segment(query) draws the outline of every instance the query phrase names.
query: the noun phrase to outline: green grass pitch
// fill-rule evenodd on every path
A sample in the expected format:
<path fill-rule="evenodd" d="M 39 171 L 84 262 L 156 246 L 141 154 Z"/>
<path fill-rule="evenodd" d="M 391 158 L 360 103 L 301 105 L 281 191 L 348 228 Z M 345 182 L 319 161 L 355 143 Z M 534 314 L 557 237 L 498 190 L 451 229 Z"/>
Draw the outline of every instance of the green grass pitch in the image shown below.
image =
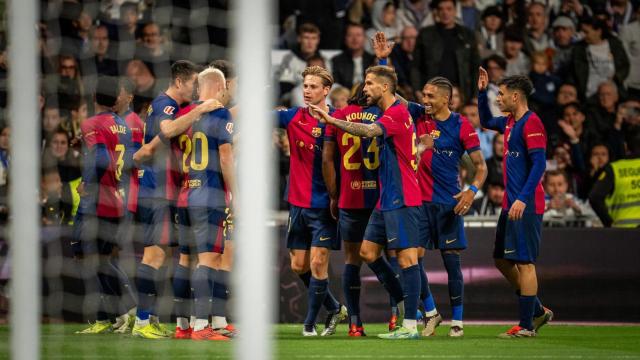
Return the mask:
<path fill-rule="evenodd" d="M 448 329 L 445 325 L 438 329 L 438 336 L 416 341 L 384 341 L 376 338 L 374 334 L 385 331 L 385 324 L 368 324 L 366 330 L 370 336 L 363 338 L 347 338 L 345 325 L 340 325 L 338 335 L 327 338 L 304 338 L 300 336 L 301 325 L 282 324 L 276 326 L 275 359 L 510 359 L 640 359 L 640 326 L 577 326 L 551 325 L 544 328 L 536 339 L 501 340 L 495 337 L 497 333 L 506 330 L 507 326 L 491 325 L 466 325 L 464 339 L 451 339 L 446 336 Z M 75 331 L 85 326 L 80 324 L 43 325 L 42 338 L 42 359 L 224 359 L 232 357 L 232 343 L 207 343 L 184 340 L 143 340 L 124 335 L 74 335 Z M 8 342 L 9 328 L 3 325 L 0 329 L 0 359 L 8 358 Z"/>

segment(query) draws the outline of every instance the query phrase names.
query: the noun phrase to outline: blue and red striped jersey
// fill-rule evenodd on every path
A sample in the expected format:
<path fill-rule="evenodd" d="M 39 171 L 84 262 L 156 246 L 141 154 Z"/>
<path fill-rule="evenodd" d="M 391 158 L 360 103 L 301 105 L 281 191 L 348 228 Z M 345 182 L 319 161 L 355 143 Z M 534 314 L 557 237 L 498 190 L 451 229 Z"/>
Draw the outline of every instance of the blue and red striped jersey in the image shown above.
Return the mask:
<path fill-rule="evenodd" d="M 376 138 L 362 138 L 348 133 L 329 124 L 326 128 L 325 140 L 336 142 L 340 160 L 340 182 L 338 207 L 344 209 L 360 209 L 375 208 L 379 195 L 377 183 L 378 179 L 378 169 L 380 165 L 380 150 L 378 143 L 382 139 Z M 370 124 L 376 121 L 383 111 L 376 106 L 366 107 L 355 105 L 350 105 L 343 109 L 337 110 L 333 113 L 333 117 L 346 121 Z"/>
<path fill-rule="evenodd" d="M 544 190 L 542 184 L 542 173 L 539 179 L 535 179 L 537 184 L 531 194 L 522 194 L 533 167 L 532 154 L 536 152 L 546 152 L 547 135 L 542 122 L 536 113 L 528 111 L 517 122 L 512 115 L 507 116 L 491 117 L 488 102 L 486 91 L 480 91 L 478 101 L 479 111 L 483 127 L 498 131 L 504 134 L 503 178 L 506 190 L 503 199 L 503 209 L 508 210 L 517 199 L 526 203 L 525 212 L 535 211 L 536 214 L 544 214 Z"/>
<path fill-rule="evenodd" d="M 159 147 L 150 163 L 141 166 L 141 173 L 139 193 L 139 198 L 161 198 L 171 200 L 175 200 L 177 196 L 178 182 L 176 169 L 177 165 L 169 155 L 167 147 Z M 167 94 L 163 93 L 154 99 L 149 107 L 144 128 L 144 142 L 148 143 L 152 141 L 154 137 L 160 135 L 160 122 L 167 120 L 172 121 L 176 119 L 176 115 L 179 110 L 179 104 Z"/>
<path fill-rule="evenodd" d="M 452 112 L 447 120 L 441 121 L 435 120 L 429 115 L 425 114 L 423 106 L 410 102 L 409 107 L 411 113 L 421 114 L 416 121 L 416 129 L 418 137 L 426 134 L 431 136 L 434 140 L 434 148 L 426 150 L 421 155 L 418 172 L 422 197 L 422 201 L 432 202 L 447 205 L 454 205 L 458 202 L 452 197 L 461 191 L 459 176 L 459 167 L 460 161 L 465 152 L 471 153 L 480 149 L 479 139 L 475 130 L 469 121 L 460 114 Z"/>
<path fill-rule="evenodd" d="M 296 107 L 276 112 L 279 128 L 286 129 L 290 147 L 290 170 L 288 192 L 288 202 L 292 205 L 304 208 L 327 208 L 329 204 L 329 198 L 322 174 L 322 150 L 325 132 L 325 124 L 320 122 L 310 114 L 308 108 Z M 333 114 L 334 109 L 330 108 L 329 114 Z"/>
<path fill-rule="evenodd" d="M 416 154 L 417 152 L 416 135 L 413 120 L 406 107 L 397 101 L 389 107 L 375 123 L 383 129 L 383 140 L 380 145 L 380 159 L 379 178 L 380 196 L 377 206 L 382 211 L 395 209 L 407 206 L 417 206 L 421 204 L 420 189 L 418 184 Z"/>

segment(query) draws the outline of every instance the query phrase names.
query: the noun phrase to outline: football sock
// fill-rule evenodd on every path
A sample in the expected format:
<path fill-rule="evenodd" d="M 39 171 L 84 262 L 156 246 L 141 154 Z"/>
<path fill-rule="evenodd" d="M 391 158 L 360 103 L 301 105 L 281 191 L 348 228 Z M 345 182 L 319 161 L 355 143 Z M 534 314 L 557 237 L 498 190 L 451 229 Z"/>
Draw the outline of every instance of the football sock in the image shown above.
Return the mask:
<path fill-rule="evenodd" d="M 328 283 L 328 279 L 321 280 L 311 276 L 310 284 L 308 290 L 308 305 L 307 314 L 304 323 L 307 326 L 316 324 L 316 318 L 321 306 L 324 302 L 327 295 Z"/>
<path fill-rule="evenodd" d="M 539 301 L 539 297 L 536 296 L 535 303 L 534 317 L 538 317 L 543 315 L 545 311 L 543 306 L 540 300 Z M 521 295 L 520 290 L 516 290 L 516 294 L 519 298 Z"/>
<path fill-rule="evenodd" d="M 345 264 L 342 282 L 343 290 L 350 319 L 350 323 L 360 326 L 362 325 L 360 317 L 360 309 L 359 305 L 361 288 L 360 267 L 352 264 Z"/>
<path fill-rule="evenodd" d="M 120 292 L 120 288 L 117 276 L 116 276 L 107 259 L 100 259 L 97 271 L 97 278 L 99 283 L 100 297 L 100 306 L 97 315 L 97 320 L 101 321 L 108 320 L 111 315 L 117 315 L 120 309 L 118 307 Z M 126 313 L 125 309 L 122 313 Z"/>
<path fill-rule="evenodd" d="M 229 272 L 224 270 L 214 270 L 214 280 L 212 296 L 213 301 L 212 310 L 212 316 L 225 317 L 226 315 L 226 311 L 228 296 L 228 290 Z"/>
<path fill-rule="evenodd" d="M 156 307 L 157 301 L 157 297 L 163 296 L 165 294 L 164 291 L 168 281 L 167 274 L 168 266 L 162 266 L 157 270 L 155 279 L 156 295 L 157 293 L 156 302 L 155 300 L 151 309 L 151 314 L 157 314 Z"/>
<path fill-rule="evenodd" d="M 121 268 L 117 259 L 111 258 L 109 262 L 110 265 L 116 275 L 117 276 L 120 288 L 120 307 L 121 309 L 120 314 L 123 314 L 136 306 L 136 297 L 134 293 L 134 289 L 128 276 Z"/>
<path fill-rule="evenodd" d="M 227 317 L 221 316 L 213 316 L 212 319 L 212 327 L 215 329 L 222 329 L 227 327 L 228 325 L 226 318 Z"/>
<path fill-rule="evenodd" d="M 377 277 L 380 282 L 395 301 L 397 303 L 404 300 L 403 288 L 398 276 L 391 267 L 384 257 L 380 257 L 368 265 Z M 405 304 L 406 311 L 410 311 L 409 310 Z M 416 308 L 413 315 L 415 317 Z"/>
<path fill-rule="evenodd" d="M 452 320 L 458 321 L 462 321 L 463 313 L 463 307 L 464 285 L 463 275 L 461 271 L 461 261 L 459 254 L 449 253 L 445 253 L 441 253 L 448 276 L 448 286 L 450 302 L 452 309 Z"/>
<path fill-rule="evenodd" d="M 157 270 L 150 266 L 145 264 L 139 264 L 136 279 L 136 286 L 138 293 L 138 306 L 136 315 L 139 320 L 148 321 L 150 314 L 155 302 L 156 295 L 155 278 Z"/>
<path fill-rule="evenodd" d="M 433 316 L 437 314 L 435 303 L 432 295 L 430 289 L 428 282 L 428 278 L 424 269 L 423 262 L 423 258 L 418 258 L 418 263 L 420 274 L 420 285 L 421 283 L 420 292 L 420 298 L 422 302 L 425 312 L 425 316 Z"/>
<path fill-rule="evenodd" d="M 172 284 L 174 296 L 174 312 L 177 318 L 177 323 L 180 328 L 184 330 L 189 329 L 189 316 L 191 313 L 191 307 L 192 299 L 190 278 L 191 276 L 189 268 L 178 264 L 176 267 Z"/>
<path fill-rule="evenodd" d="M 533 330 L 533 322 L 532 324 L 536 296 L 527 296 L 521 295 L 519 298 L 519 309 L 520 319 L 519 326 L 529 330 Z"/>
<path fill-rule="evenodd" d="M 420 290 L 420 284 L 419 265 L 414 265 L 409 267 L 402 269 L 403 277 L 404 300 L 405 312 L 405 320 L 416 320 Z"/>
<path fill-rule="evenodd" d="M 395 273 L 399 276 L 401 276 L 401 270 L 398 261 L 397 257 L 393 256 L 388 256 L 387 260 L 389 264 Z M 397 315 L 398 313 L 396 300 L 390 295 L 389 296 L 390 305 L 392 309 L 392 315 Z M 398 280 L 402 283 L 401 279 Z"/>
<path fill-rule="evenodd" d="M 332 312 L 338 310 L 341 306 L 330 290 L 328 291 L 323 304 L 326 310 Z M 311 277 L 311 271 L 305 272 L 307 273 L 299 274 L 299 278 L 302 280 L 305 285 L 305 287 L 309 288 L 310 281 Z"/>
<path fill-rule="evenodd" d="M 198 265 L 198 267 L 194 270 L 191 281 L 194 295 L 194 310 L 196 318 L 196 329 L 198 326 L 198 322 L 202 319 L 208 319 L 210 314 L 211 304 L 210 305 L 212 291 L 211 287 L 213 274 L 213 269 L 203 265 Z"/>

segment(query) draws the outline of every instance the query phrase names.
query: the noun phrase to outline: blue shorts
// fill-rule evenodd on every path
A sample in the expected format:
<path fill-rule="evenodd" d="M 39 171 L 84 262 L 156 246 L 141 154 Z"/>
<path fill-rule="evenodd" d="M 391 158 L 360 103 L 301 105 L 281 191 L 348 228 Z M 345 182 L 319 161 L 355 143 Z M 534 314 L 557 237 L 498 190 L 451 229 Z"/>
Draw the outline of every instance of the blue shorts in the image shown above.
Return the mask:
<path fill-rule="evenodd" d="M 336 222 L 331 216 L 329 209 L 321 208 L 303 208 L 291 205 L 289 213 L 289 218 L 287 232 L 287 249 L 309 250 L 312 247 L 321 247 L 328 248 L 332 250 L 340 250 L 340 242 L 337 235 Z"/>
<path fill-rule="evenodd" d="M 538 256 L 541 237 L 542 220 L 542 216 L 534 213 L 524 213 L 520 220 L 514 221 L 508 219 L 508 210 L 502 210 L 497 226 L 495 243 L 493 255 L 495 259 L 507 259 L 515 262 L 528 263 L 535 263 Z"/>
<path fill-rule="evenodd" d="M 362 242 L 368 222 L 371 216 L 373 209 L 339 209 L 338 230 L 338 236 L 341 242 Z"/>
<path fill-rule="evenodd" d="M 223 253 L 224 249 L 224 224 L 226 216 L 223 208 L 194 207 L 185 209 L 183 208 L 178 209 L 179 218 L 180 220 L 179 235 L 181 253 L 184 253 L 182 249 L 194 249 L 198 253 L 212 252 L 219 253 Z"/>
<path fill-rule="evenodd" d="M 115 247 L 119 247 L 119 239 L 118 235 L 121 218 L 111 218 L 99 217 L 92 214 L 87 214 L 77 213 L 74 222 L 74 226 L 72 232 L 72 247 L 77 245 L 80 249 L 81 253 L 85 255 L 97 254 L 104 255 L 110 255 Z"/>
<path fill-rule="evenodd" d="M 467 248 L 467 242 L 464 230 L 464 224 L 463 217 L 455 214 L 453 210 L 456 205 L 447 205 L 428 202 L 423 202 L 421 208 L 421 217 L 419 231 L 421 239 L 421 243 L 426 249 L 455 250 L 453 249 L 461 250 Z"/>
<path fill-rule="evenodd" d="M 373 242 L 389 249 L 403 249 L 420 247 L 419 225 L 420 211 L 418 206 L 413 207 L 404 207 L 392 210 L 382 211 L 375 209 L 372 213 L 365 231 L 364 239 Z"/>
<path fill-rule="evenodd" d="M 167 200 L 154 198 L 140 198 L 138 201 L 138 216 L 143 226 L 144 234 L 143 236 L 144 240 L 143 242 L 145 247 L 157 245 L 162 246 L 177 246 L 178 244 L 176 233 L 177 233 L 178 218 L 176 208 L 173 203 Z"/>

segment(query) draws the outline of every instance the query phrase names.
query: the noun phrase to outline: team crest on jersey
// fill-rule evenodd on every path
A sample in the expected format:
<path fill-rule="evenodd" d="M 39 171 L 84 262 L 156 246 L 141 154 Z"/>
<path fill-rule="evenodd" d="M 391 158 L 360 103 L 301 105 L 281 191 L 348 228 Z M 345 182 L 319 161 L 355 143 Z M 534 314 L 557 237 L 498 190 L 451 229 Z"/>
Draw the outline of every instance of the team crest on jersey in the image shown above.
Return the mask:
<path fill-rule="evenodd" d="M 316 138 L 321 136 L 322 134 L 322 129 L 318 127 L 314 127 L 312 130 L 312 136 L 316 137 Z"/>
<path fill-rule="evenodd" d="M 355 181 L 351 181 L 351 189 L 355 190 L 359 190 L 361 187 L 361 182 L 357 180 L 353 180 Z"/>
<path fill-rule="evenodd" d="M 231 123 L 227 123 L 226 128 L 225 126 L 226 131 L 230 134 L 233 134 L 233 125 L 235 124 Z"/>
<path fill-rule="evenodd" d="M 164 113 L 168 115 L 173 115 L 174 111 L 175 111 L 175 107 L 171 106 L 165 106 L 165 108 L 163 110 Z"/>
<path fill-rule="evenodd" d="M 430 132 L 430 135 L 434 140 L 439 138 L 441 133 L 439 130 L 438 130 L 435 129 Z"/>
<path fill-rule="evenodd" d="M 153 111 L 153 108 L 150 104 L 147 110 L 147 116 L 151 115 Z"/>

